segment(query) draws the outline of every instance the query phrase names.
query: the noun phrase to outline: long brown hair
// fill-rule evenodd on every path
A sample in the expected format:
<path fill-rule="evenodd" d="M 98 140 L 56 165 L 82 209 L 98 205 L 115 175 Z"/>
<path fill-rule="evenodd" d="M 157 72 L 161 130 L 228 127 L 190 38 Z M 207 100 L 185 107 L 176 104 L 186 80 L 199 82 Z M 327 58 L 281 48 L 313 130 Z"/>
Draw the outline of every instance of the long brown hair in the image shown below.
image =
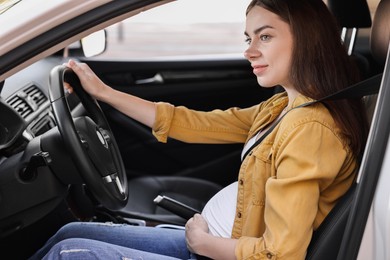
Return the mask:
<path fill-rule="evenodd" d="M 359 73 L 356 65 L 348 55 L 344 46 L 341 41 L 340 32 L 336 20 L 322 0 L 252 0 L 247 9 L 247 13 L 255 6 L 260 6 L 277 15 L 284 21 L 290 25 L 293 37 L 293 46 L 292 61 L 290 73 L 291 81 L 298 92 L 308 97 L 315 99 L 319 99 L 336 92 L 353 84 L 359 81 Z M 363 152 L 368 131 L 368 126 L 366 114 L 361 99 L 345 99 L 336 101 L 328 101 L 324 102 L 346 139 L 348 145 L 352 152 L 359 156 Z"/>

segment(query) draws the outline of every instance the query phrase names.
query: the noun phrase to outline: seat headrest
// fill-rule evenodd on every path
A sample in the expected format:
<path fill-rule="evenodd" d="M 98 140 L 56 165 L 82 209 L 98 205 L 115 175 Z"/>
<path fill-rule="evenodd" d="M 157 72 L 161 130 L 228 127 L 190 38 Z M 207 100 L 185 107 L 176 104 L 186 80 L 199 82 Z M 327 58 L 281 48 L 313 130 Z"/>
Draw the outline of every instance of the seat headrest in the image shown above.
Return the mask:
<path fill-rule="evenodd" d="M 371 28 L 371 17 L 369 8 L 366 0 L 342 0 L 344 1 L 336 0 L 328 0 L 328 8 L 337 19 L 340 27 L 351 28 Z"/>
<path fill-rule="evenodd" d="M 371 51 L 373 56 L 380 65 L 384 65 L 386 58 L 390 40 L 390 0 L 381 0 L 378 6 L 374 17 L 371 31 L 370 44 Z"/>

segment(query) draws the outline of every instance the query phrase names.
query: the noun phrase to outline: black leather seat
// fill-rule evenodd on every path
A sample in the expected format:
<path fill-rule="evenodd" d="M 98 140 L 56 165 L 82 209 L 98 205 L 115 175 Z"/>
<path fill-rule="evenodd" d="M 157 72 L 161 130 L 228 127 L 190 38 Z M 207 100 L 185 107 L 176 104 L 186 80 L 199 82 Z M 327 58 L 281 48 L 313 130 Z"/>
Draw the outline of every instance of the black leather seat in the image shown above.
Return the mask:
<path fill-rule="evenodd" d="M 371 65 L 369 60 L 363 54 L 358 52 L 354 52 L 355 47 L 356 43 L 356 38 L 360 29 L 370 28 L 372 24 L 371 16 L 369 8 L 366 0 L 346 0 L 342 1 L 338 0 L 328 0 L 328 6 L 330 11 L 336 18 L 338 22 L 340 27 L 342 28 L 341 37 L 348 51 L 348 53 L 356 63 L 359 68 L 361 75 L 363 79 L 367 78 L 373 75 L 371 72 Z"/>
<path fill-rule="evenodd" d="M 121 210 L 129 214 L 129 217 L 135 218 L 139 218 L 151 221 L 181 225 L 185 224 L 187 220 L 180 217 L 175 214 L 171 213 L 156 205 L 153 201 L 157 195 L 162 195 L 170 197 L 201 211 L 209 199 L 223 187 L 209 181 L 187 177 L 165 176 L 153 177 L 149 177 L 143 177 L 134 179 L 129 181 L 129 200 L 127 206 Z"/>

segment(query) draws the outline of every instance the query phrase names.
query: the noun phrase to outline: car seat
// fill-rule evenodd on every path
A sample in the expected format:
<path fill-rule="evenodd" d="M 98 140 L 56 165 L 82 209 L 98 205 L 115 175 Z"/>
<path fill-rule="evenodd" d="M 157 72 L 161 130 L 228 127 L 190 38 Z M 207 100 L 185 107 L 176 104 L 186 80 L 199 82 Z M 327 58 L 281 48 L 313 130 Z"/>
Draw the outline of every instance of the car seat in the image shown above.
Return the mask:
<path fill-rule="evenodd" d="M 142 177 L 129 180 L 129 199 L 125 208 L 121 210 L 122 216 L 133 218 L 138 218 L 153 222 L 181 225 L 185 224 L 187 220 L 156 205 L 153 201 L 158 195 L 161 195 L 170 197 L 194 208 L 201 211 L 209 199 L 223 187 L 210 181 L 190 177 L 168 176 L 149 176 L 147 177 Z"/>

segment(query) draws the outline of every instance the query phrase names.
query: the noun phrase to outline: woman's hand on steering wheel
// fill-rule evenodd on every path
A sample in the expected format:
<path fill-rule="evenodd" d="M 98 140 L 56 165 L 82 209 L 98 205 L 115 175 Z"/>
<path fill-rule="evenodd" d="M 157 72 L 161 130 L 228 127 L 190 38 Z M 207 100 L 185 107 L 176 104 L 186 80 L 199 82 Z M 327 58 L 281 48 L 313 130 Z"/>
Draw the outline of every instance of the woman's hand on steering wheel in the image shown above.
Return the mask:
<path fill-rule="evenodd" d="M 106 92 L 111 88 L 100 80 L 100 79 L 90 68 L 87 64 L 83 63 L 78 63 L 71 59 L 64 65 L 73 70 L 78 77 L 82 86 L 86 92 L 94 98 L 98 100 L 104 101 L 104 97 Z M 73 87 L 68 83 L 64 82 L 64 87 L 68 93 L 73 93 Z"/>

